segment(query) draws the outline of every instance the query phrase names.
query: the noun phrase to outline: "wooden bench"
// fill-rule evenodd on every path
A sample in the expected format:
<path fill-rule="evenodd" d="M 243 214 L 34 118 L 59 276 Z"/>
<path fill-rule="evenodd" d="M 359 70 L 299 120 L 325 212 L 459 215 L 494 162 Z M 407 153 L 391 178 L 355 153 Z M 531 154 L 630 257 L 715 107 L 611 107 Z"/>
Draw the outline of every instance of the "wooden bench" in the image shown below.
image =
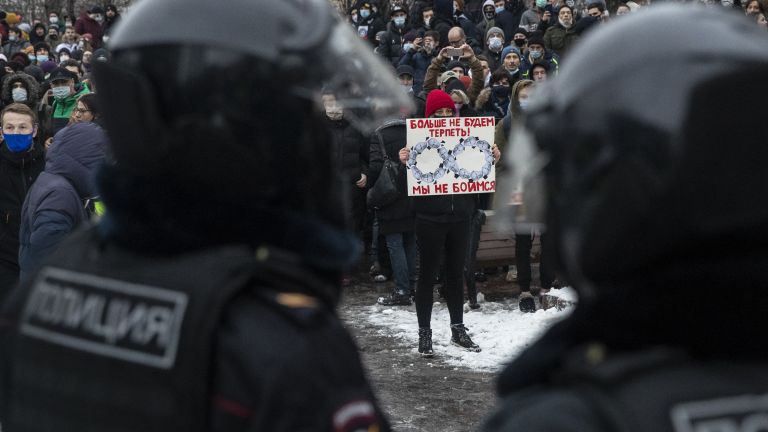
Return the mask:
<path fill-rule="evenodd" d="M 515 240 L 513 234 L 502 232 L 499 230 L 494 222 L 494 218 L 498 217 L 493 210 L 485 210 L 486 220 L 481 230 L 475 262 L 475 267 L 479 268 L 511 265 L 515 265 Z M 532 249 L 532 261 L 538 261 L 540 254 L 540 239 L 538 235 L 534 239 Z"/>

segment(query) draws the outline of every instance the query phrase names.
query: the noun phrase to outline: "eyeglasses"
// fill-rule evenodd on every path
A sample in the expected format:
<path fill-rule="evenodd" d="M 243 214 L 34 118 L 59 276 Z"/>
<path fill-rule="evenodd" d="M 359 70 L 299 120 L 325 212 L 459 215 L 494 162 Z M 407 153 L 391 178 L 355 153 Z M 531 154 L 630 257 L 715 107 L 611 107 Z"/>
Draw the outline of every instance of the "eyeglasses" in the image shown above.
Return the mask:
<path fill-rule="evenodd" d="M 76 108 L 72 111 L 76 114 L 84 114 L 88 112 L 91 112 L 91 110 L 86 109 L 82 109 Z"/>

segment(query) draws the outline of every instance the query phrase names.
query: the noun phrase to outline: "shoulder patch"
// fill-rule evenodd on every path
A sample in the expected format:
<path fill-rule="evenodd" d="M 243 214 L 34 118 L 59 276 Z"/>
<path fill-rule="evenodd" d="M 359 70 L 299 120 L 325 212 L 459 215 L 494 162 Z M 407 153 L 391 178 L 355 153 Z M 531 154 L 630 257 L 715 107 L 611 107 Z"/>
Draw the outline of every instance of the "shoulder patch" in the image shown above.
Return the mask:
<path fill-rule="evenodd" d="M 375 408 L 369 400 L 355 400 L 347 403 L 340 407 L 333 415 L 333 424 L 335 432 L 379 432 L 380 429 Z"/>
<path fill-rule="evenodd" d="M 768 431 L 768 395 L 742 395 L 733 397 L 705 401 L 687 402 L 674 406 L 670 413 L 675 432 L 751 432 Z"/>
<path fill-rule="evenodd" d="M 20 334 L 79 351 L 161 369 L 171 369 L 176 358 L 182 324 L 188 301 L 186 293 L 60 269 L 47 267 L 41 271 L 31 289 L 20 323 Z"/>

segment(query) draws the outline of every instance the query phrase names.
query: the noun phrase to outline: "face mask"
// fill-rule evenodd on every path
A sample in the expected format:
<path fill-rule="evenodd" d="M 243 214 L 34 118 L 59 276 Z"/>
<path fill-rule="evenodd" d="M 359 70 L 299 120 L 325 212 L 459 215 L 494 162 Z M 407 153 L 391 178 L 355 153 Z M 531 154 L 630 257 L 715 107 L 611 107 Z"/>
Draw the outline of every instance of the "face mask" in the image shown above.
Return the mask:
<path fill-rule="evenodd" d="M 531 58 L 535 59 L 539 59 L 542 55 L 542 52 L 537 50 L 533 51 L 533 49 L 530 53 Z"/>
<path fill-rule="evenodd" d="M 572 21 L 563 21 L 562 19 L 558 19 L 559 24 L 565 28 L 567 29 L 571 27 L 572 25 Z"/>
<path fill-rule="evenodd" d="M 406 19 L 405 17 L 395 17 L 393 20 L 394 24 L 398 27 L 403 27 L 405 23 Z"/>
<path fill-rule="evenodd" d="M 41 63 L 45 61 L 49 60 L 49 56 L 47 55 L 38 55 L 37 54 L 36 59 L 39 63 Z"/>
<path fill-rule="evenodd" d="M 498 37 L 493 37 L 489 39 L 489 49 L 493 50 L 494 51 L 498 51 L 502 48 L 503 44 L 502 39 Z"/>
<path fill-rule="evenodd" d="M 54 34 L 49 35 L 49 37 L 51 40 L 58 40 L 58 35 Z"/>
<path fill-rule="evenodd" d="M 547 1 L 545 0 L 536 0 L 536 6 L 539 8 L 543 8 L 547 5 Z"/>
<path fill-rule="evenodd" d="M 94 20 L 100 23 L 103 21 L 103 17 L 102 15 L 98 15 L 94 17 Z"/>
<path fill-rule="evenodd" d="M 504 11 L 504 7 L 502 6 L 500 7 L 496 7 L 495 10 L 496 14 L 499 14 L 503 12 Z"/>
<path fill-rule="evenodd" d="M 61 100 L 67 98 L 70 94 L 70 88 L 66 86 L 63 86 L 59 87 L 53 87 L 52 89 L 52 93 L 55 99 Z"/>
<path fill-rule="evenodd" d="M 495 18 L 496 12 L 494 11 L 486 11 L 485 13 L 484 11 L 484 15 L 486 19 L 487 20 L 491 20 Z"/>
<path fill-rule="evenodd" d="M 565 3 L 568 6 L 572 8 L 573 8 L 575 4 L 574 0 L 566 0 Z"/>
<path fill-rule="evenodd" d="M 26 89 L 24 88 L 15 88 L 13 89 L 12 90 L 12 98 L 14 102 L 22 102 L 27 101 L 28 94 Z"/>
<path fill-rule="evenodd" d="M 522 99 L 518 101 L 519 106 L 522 111 L 527 111 L 529 104 L 527 99 Z"/>
<path fill-rule="evenodd" d="M 8 38 L 9 41 L 15 41 L 17 40 L 17 36 L 15 35 L 10 35 Z"/>
<path fill-rule="evenodd" d="M 28 57 L 30 61 L 34 61 L 36 60 L 36 56 L 33 54 L 28 54 Z"/>
<path fill-rule="evenodd" d="M 49 17 L 49 22 L 52 24 L 57 24 L 58 22 L 58 17 L 54 17 Z"/>
<path fill-rule="evenodd" d="M 458 112 L 462 109 L 463 105 L 463 103 L 454 103 L 455 111 Z"/>
<path fill-rule="evenodd" d="M 403 50 L 406 52 L 410 51 L 413 47 L 413 44 L 411 43 L 407 43 L 403 45 Z"/>
<path fill-rule="evenodd" d="M 61 55 L 63 56 L 60 56 L 59 60 L 61 61 L 59 62 L 65 62 L 63 61 L 69 60 L 70 57 L 65 55 Z"/>
<path fill-rule="evenodd" d="M 492 93 L 495 98 L 500 99 L 508 98 L 510 90 L 509 87 L 501 85 L 497 85 L 492 88 Z"/>
<path fill-rule="evenodd" d="M 406 93 L 409 94 L 413 92 L 413 90 L 412 85 L 402 84 L 401 85 Z"/>
<path fill-rule="evenodd" d="M 428 18 L 424 20 L 425 26 L 425 27 L 429 28 L 430 27 L 431 19 L 432 18 Z"/>
<path fill-rule="evenodd" d="M 526 43 L 526 39 L 515 39 L 514 42 L 516 46 L 520 48 L 524 47 Z"/>
<path fill-rule="evenodd" d="M 26 151 L 31 147 L 33 136 L 33 134 L 5 134 L 4 137 L 5 142 L 9 150 L 16 153 Z"/>
<path fill-rule="evenodd" d="M 327 117 L 332 120 L 340 120 L 343 116 L 343 109 L 337 106 L 335 107 L 330 107 L 325 110 Z"/>
<path fill-rule="evenodd" d="M 366 9 L 362 9 L 364 10 L 360 10 L 360 15 L 363 19 L 367 19 L 370 15 L 370 11 Z"/>

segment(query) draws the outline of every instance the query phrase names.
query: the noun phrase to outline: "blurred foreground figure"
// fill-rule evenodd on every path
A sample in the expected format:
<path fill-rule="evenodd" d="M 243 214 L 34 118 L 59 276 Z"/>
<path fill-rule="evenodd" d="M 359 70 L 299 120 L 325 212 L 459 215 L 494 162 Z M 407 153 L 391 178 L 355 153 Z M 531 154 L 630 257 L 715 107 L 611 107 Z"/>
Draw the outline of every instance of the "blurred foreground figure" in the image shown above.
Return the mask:
<path fill-rule="evenodd" d="M 98 226 L 69 238 L 7 304 L 2 319 L 2 411 L 3 431 L 378 431 L 389 429 L 366 381 L 355 345 L 335 314 L 341 274 L 356 258 L 359 242 L 344 228 L 342 199 L 322 105 L 322 91 L 331 90 L 351 122 L 364 131 L 409 108 L 409 100 L 385 65 L 336 17 L 325 0 L 232 0 L 224 8 L 206 0 L 143 1 L 124 17 L 110 38 L 111 61 L 94 65 L 104 122 L 110 135 L 116 164 L 103 168 L 96 183 L 108 211 Z"/>
<path fill-rule="evenodd" d="M 559 268 L 580 294 L 579 303 L 572 315 L 556 325 L 503 371 L 499 380 L 500 406 L 484 425 L 483 431 L 707 431 L 711 432 L 768 430 L 768 343 L 766 339 L 768 296 L 768 135 L 765 124 L 768 89 L 768 39 L 744 17 L 721 10 L 669 5 L 650 8 L 597 30 L 574 49 L 560 74 L 537 93 L 525 124 L 515 128 L 507 153 L 512 155 L 516 191 L 524 197 L 516 222 L 524 227 L 543 224 L 559 255 Z"/>

